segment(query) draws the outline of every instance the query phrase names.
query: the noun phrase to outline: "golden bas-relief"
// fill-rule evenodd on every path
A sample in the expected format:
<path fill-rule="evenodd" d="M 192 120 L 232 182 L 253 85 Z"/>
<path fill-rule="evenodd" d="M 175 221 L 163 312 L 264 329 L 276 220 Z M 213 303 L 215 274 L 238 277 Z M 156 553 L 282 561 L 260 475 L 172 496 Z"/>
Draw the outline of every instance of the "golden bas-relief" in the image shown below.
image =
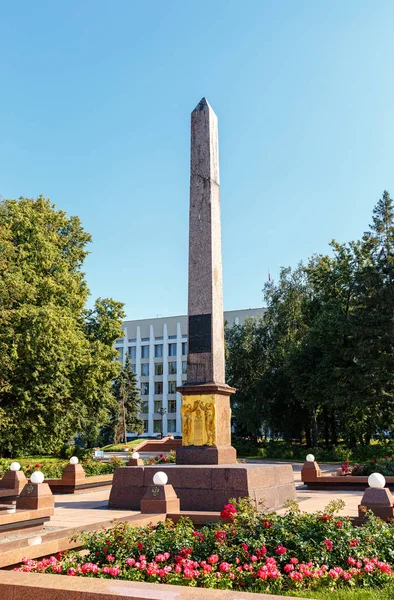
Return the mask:
<path fill-rule="evenodd" d="M 216 446 L 216 440 L 215 398 L 215 395 L 199 395 L 197 396 L 187 396 L 183 397 L 181 410 L 182 420 L 182 446 L 188 446 L 192 445 L 199 446 Z"/>

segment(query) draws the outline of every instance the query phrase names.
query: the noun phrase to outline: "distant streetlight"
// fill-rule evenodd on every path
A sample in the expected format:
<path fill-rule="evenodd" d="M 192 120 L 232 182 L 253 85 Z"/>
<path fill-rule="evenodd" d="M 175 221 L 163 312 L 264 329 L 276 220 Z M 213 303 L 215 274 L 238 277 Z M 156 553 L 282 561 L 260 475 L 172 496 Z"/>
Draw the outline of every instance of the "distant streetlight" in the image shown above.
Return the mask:
<path fill-rule="evenodd" d="M 166 414 L 167 414 L 167 408 L 165 408 L 161 407 L 158 411 L 161 415 L 162 419 L 161 420 L 161 426 L 160 439 L 164 438 L 163 437 L 163 415 Z"/>

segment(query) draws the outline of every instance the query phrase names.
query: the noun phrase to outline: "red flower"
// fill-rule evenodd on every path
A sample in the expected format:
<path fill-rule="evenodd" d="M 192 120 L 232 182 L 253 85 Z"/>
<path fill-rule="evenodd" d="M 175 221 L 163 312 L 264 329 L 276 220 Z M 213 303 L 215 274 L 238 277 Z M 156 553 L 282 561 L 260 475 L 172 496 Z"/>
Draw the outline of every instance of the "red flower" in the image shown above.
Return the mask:
<path fill-rule="evenodd" d="M 208 561 L 210 564 L 214 564 L 218 562 L 219 558 L 217 554 L 214 554 L 208 557 Z"/>
<path fill-rule="evenodd" d="M 238 513 L 234 505 L 234 504 L 229 503 L 231 504 L 226 504 L 220 514 L 221 518 L 234 520 L 234 515 Z"/>
<path fill-rule="evenodd" d="M 275 553 L 278 555 L 282 555 L 286 553 L 287 551 L 287 549 L 283 546 L 282 545 L 278 545 L 275 550 Z"/>
<path fill-rule="evenodd" d="M 323 542 L 326 546 L 326 549 L 329 551 L 331 551 L 333 547 L 333 543 L 332 541 L 328 539 L 324 539 Z"/>
<path fill-rule="evenodd" d="M 41 467 L 41 465 L 39 464 L 35 464 L 35 468 L 40 469 Z"/>
<path fill-rule="evenodd" d="M 137 544 L 136 544 L 138 549 L 141 551 L 144 547 L 144 546 L 141 542 L 137 542 Z"/>
<path fill-rule="evenodd" d="M 337 527 L 340 528 L 344 525 L 343 524 L 341 521 L 338 521 L 336 524 Z"/>
<path fill-rule="evenodd" d="M 215 532 L 214 536 L 216 539 L 221 541 L 222 540 L 226 539 L 226 533 L 222 531 L 218 531 L 216 532 Z"/>
<path fill-rule="evenodd" d="M 325 513 L 321 516 L 321 518 L 324 522 L 328 522 L 326 521 L 330 520 L 331 516 Z"/>

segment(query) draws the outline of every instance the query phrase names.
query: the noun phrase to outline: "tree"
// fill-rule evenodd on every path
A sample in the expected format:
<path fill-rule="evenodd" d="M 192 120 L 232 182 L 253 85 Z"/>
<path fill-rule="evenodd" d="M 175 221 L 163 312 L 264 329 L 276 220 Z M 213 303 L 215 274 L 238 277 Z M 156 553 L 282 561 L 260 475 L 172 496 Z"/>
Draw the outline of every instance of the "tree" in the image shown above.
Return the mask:
<path fill-rule="evenodd" d="M 116 444 L 122 441 L 127 442 L 127 431 L 139 433 L 143 431 L 143 421 L 139 416 L 141 409 L 141 402 L 136 374 L 132 371 L 129 356 L 127 353 L 125 364 L 116 378 L 113 383 L 113 393 L 116 400 L 118 409 L 114 416 L 114 443 Z"/>
<path fill-rule="evenodd" d="M 252 417 L 257 425 L 264 421 L 268 423 L 273 433 L 279 433 L 288 440 L 305 436 L 308 445 L 316 446 L 323 437 L 326 444 L 335 444 L 341 436 L 348 445 L 368 444 L 372 436 L 393 433 L 394 423 L 394 204 L 386 190 L 373 210 L 373 223 L 360 240 L 342 244 L 332 240 L 330 255 L 313 256 L 306 265 L 300 264 L 296 269 L 282 268 L 278 282 L 267 282 L 264 291 L 267 308 L 262 326 L 249 326 L 234 328 L 227 333 L 229 357 L 227 362 L 232 385 L 240 390 L 235 397 L 234 411 L 244 432 L 254 432 Z"/>
<path fill-rule="evenodd" d="M 122 305 L 111 300 L 98 300 L 93 311 L 85 311 L 89 291 L 81 268 L 88 253 L 87 246 L 92 237 L 84 230 L 78 217 L 68 217 L 43 197 L 35 199 L 3 200 L 0 206 L 0 454 L 14 455 L 20 452 L 54 452 L 69 438 L 92 427 L 97 427 L 108 418 L 107 406 L 111 395 L 111 382 L 119 370 L 113 345 L 114 340 L 122 335 L 121 321 L 124 316 Z"/>

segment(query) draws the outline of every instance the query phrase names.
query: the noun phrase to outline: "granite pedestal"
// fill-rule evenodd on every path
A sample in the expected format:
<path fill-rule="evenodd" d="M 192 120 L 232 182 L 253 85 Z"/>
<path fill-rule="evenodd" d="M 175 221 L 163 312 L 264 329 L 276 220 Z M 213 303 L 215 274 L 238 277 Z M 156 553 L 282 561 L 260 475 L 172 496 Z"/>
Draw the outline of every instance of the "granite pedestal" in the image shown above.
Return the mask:
<path fill-rule="evenodd" d="M 167 474 L 169 483 L 173 486 L 177 496 L 180 500 L 180 509 L 194 511 L 221 511 L 226 503 L 232 498 L 251 497 L 259 507 L 266 509 L 275 509 L 281 507 L 286 500 L 296 499 L 293 473 L 291 465 L 230 464 L 232 465 L 163 465 L 139 467 L 120 467 L 116 468 L 109 500 L 109 508 L 136 510 L 140 510 L 141 502 L 148 488 L 153 482 L 153 477 L 156 472 L 163 471 Z"/>

